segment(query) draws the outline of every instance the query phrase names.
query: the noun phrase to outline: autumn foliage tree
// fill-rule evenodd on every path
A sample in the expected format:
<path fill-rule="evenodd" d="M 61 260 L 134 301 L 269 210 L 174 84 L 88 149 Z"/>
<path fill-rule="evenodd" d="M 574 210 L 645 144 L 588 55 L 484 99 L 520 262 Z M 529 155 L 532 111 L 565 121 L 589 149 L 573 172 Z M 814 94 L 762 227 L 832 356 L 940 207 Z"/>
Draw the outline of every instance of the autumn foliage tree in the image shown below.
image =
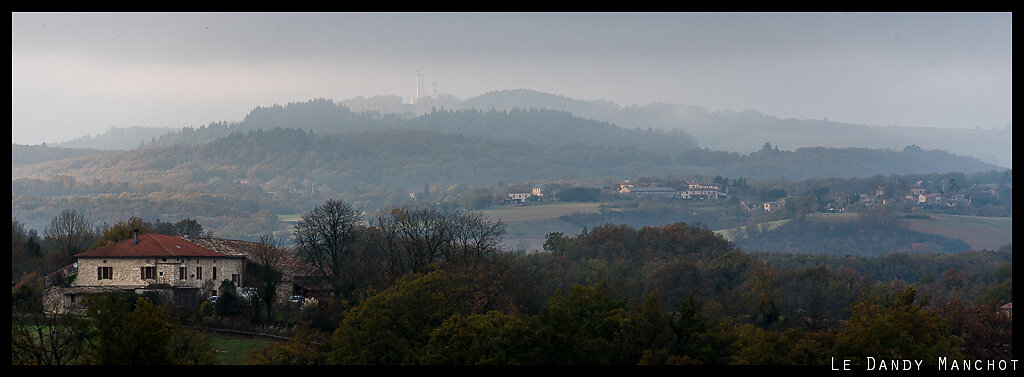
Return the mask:
<path fill-rule="evenodd" d="M 835 353 L 837 359 L 865 360 L 867 356 L 890 359 L 914 359 L 935 360 L 939 357 L 962 358 L 957 338 L 952 334 L 948 325 L 938 313 L 928 310 L 929 298 L 919 297 L 915 288 L 893 289 L 884 286 L 878 291 L 868 295 L 850 307 L 851 316 L 845 327 L 838 331 L 835 338 Z"/>

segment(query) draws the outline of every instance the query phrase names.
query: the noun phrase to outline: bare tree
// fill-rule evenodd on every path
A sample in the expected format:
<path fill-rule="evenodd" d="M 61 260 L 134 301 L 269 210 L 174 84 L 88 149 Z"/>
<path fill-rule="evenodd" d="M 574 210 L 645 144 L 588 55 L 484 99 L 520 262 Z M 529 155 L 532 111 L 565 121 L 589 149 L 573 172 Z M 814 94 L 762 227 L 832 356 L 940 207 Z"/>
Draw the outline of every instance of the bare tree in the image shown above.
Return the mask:
<path fill-rule="evenodd" d="M 58 255 L 60 263 L 70 263 L 73 259 L 75 254 L 85 251 L 93 241 L 95 237 L 91 222 L 81 213 L 73 209 L 66 209 L 51 219 L 50 223 L 44 230 L 44 242 Z"/>
<path fill-rule="evenodd" d="M 283 274 L 281 262 L 283 251 L 279 250 L 280 241 L 271 234 L 264 234 L 259 237 L 258 243 L 251 253 L 253 261 L 257 266 L 249 270 L 249 275 L 257 284 L 259 298 L 264 303 L 268 320 L 272 319 L 273 304 L 277 298 L 277 287 L 282 280 Z"/>
<path fill-rule="evenodd" d="M 91 326 L 87 319 L 75 314 L 58 314 L 50 315 L 40 312 L 33 312 L 12 316 L 11 361 L 12 365 L 68 365 L 83 356 L 89 347 L 91 335 Z"/>
<path fill-rule="evenodd" d="M 326 276 L 330 276 L 332 284 L 336 294 L 342 294 L 345 262 L 351 259 L 353 252 L 353 247 L 363 225 L 359 214 L 354 211 L 351 205 L 340 200 L 329 199 L 324 203 L 315 207 L 304 214 L 294 226 L 292 236 L 299 254 L 308 260 Z"/>
<path fill-rule="evenodd" d="M 505 225 L 499 220 L 491 222 L 483 214 L 476 212 L 451 214 L 451 243 L 447 259 L 455 263 L 464 263 L 475 265 L 485 254 L 499 250 L 502 238 L 505 232 Z"/>
<path fill-rule="evenodd" d="M 446 248 L 451 242 L 451 236 L 449 219 L 442 215 L 438 210 L 431 208 L 414 208 L 403 207 L 378 211 L 375 225 L 379 230 L 379 234 L 383 238 L 380 244 L 391 268 L 394 277 L 409 272 L 422 272 L 431 264 L 441 259 Z"/>
<path fill-rule="evenodd" d="M 45 294 L 46 284 L 37 273 L 25 274 L 12 289 L 12 320 L 11 359 L 12 365 L 64 365 L 69 364 L 82 356 L 87 347 L 91 327 L 86 320 L 75 314 L 47 314 L 44 309 L 43 297 Z"/>
<path fill-rule="evenodd" d="M 374 225 L 375 235 L 380 238 L 376 243 L 381 250 L 380 254 L 386 257 L 393 276 L 398 276 L 404 273 L 425 271 L 431 264 L 442 262 L 453 264 L 474 264 L 487 253 L 496 250 L 500 247 L 501 238 L 505 231 L 504 224 L 499 221 L 491 222 L 480 213 L 443 212 L 433 208 L 412 208 L 403 207 L 378 211 Z"/>

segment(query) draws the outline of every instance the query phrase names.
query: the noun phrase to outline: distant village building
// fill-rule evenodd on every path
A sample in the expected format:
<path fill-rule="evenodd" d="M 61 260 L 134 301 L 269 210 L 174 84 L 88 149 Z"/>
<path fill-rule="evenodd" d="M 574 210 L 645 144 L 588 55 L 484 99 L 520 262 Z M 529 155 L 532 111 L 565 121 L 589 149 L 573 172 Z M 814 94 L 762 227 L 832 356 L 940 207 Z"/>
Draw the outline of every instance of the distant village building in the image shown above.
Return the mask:
<path fill-rule="evenodd" d="M 924 194 L 918 195 L 918 203 L 925 205 L 936 205 L 940 204 L 943 200 L 943 198 L 940 194 L 936 193 L 932 193 L 930 194 Z"/>
<path fill-rule="evenodd" d="M 785 202 L 784 200 L 779 200 L 781 201 L 772 201 L 763 203 L 763 208 L 765 212 L 771 212 L 777 210 L 783 206 Z"/>
<path fill-rule="evenodd" d="M 918 185 L 911 185 L 909 188 L 910 193 L 914 195 L 920 195 L 924 194 L 927 190 L 923 187 Z"/>
<path fill-rule="evenodd" d="M 533 195 L 532 192 L 512 192 L 508 194 L 508 199 L 507 199 L 510 203 L 517 204 L 524 204 L 527 199 Z"/>
<path fill-rule="evenodd" d="M 705 184 L 694 182 L 687 182 L 688 189 L 680 193 L 684 199 L 689 199 L 697 197 L 701 197 L 717 199 L 728 196 L 722 189 L 720 185 L 716 184 Z"/>
<path fill-rule="evenodd" d="M 949 207 L 953 207 L 960 203 L 970 204 L 970 199 L 965 196 L 965 194 L 957 192 L 958 193 L 952 193 L 945 196 L 945 205 Z"/>
<path fill-rule="evenodd" d="M 544 196 L 543 190 L 544 191 L 545 186 L 543 185 L 539 185 L 532 188 L 532 195 L 540 197 Z"/>

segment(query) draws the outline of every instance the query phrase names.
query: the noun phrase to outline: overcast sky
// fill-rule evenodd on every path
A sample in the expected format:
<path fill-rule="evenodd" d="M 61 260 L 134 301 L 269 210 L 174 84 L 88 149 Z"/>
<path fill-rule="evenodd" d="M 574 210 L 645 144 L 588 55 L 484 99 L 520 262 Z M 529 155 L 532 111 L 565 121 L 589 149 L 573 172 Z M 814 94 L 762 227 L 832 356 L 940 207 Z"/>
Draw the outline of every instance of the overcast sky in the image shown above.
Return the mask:
<path fill-rule="evenodd" d="M 530 89 L 584 100 L 603 99 L 624 105 L 658 102 L 696 105 L 711 110 L 753 110 L 783 118 L 821 119 L 862 124 L 967 128 L 1000 128 L 1012 122 L 1012 15 L 1008 13 L 724 13 L 326 13 L 12 13 L 12 140 L 21 144 L 64 141 L 119 126 L 179 127 L 242 119 L 254 107 L 325 98 L 340 101 L 358 96 L 397 95 L 408 99 L 415 94 L 416 71 L 421 70 L 428 95 L 436 91 L 464 99 L 495 90 Z"/>

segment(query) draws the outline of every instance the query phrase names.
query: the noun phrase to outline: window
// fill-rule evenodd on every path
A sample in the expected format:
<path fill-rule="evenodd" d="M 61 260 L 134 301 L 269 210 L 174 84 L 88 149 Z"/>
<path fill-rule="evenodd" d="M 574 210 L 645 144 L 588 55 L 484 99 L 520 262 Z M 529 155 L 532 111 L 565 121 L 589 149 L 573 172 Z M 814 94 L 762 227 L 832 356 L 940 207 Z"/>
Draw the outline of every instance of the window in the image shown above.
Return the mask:
<path fill-rule="evenodd" d="M 186 280 L 187 276 L 187 267 L 180 267 L 179 270 L 179 280 Z"/>
<path fill-rule="evenodd" d="M 112 267 L 98 267 L 98 280 L 112 279 Z"/>
<path fill-rule="evenodd" d="M 237 286 L 238 286 L 240 279 L 240 278 L 239 274 L 232 274 L 232 276 L 231 281 Z"/>
<path fill-rule="evenodd" d="M 215 282 L 217 278 L 217 267 L 215 266 L 213 267 L 212 268 L 212 278 Z"/>
<path fill-rule="evenodd" d="M 156 268 L 155 266 L 153 267 L 142 267 L 141 270 L 141 277 L 143 280 L 150 279 L 155 279 L 156 277 Z"/>
<path fill-rule="evenodd" d="M 202 280 L 202 268 L 200 267 L 196 267 L 196 279 L 198 280 Z"/>

